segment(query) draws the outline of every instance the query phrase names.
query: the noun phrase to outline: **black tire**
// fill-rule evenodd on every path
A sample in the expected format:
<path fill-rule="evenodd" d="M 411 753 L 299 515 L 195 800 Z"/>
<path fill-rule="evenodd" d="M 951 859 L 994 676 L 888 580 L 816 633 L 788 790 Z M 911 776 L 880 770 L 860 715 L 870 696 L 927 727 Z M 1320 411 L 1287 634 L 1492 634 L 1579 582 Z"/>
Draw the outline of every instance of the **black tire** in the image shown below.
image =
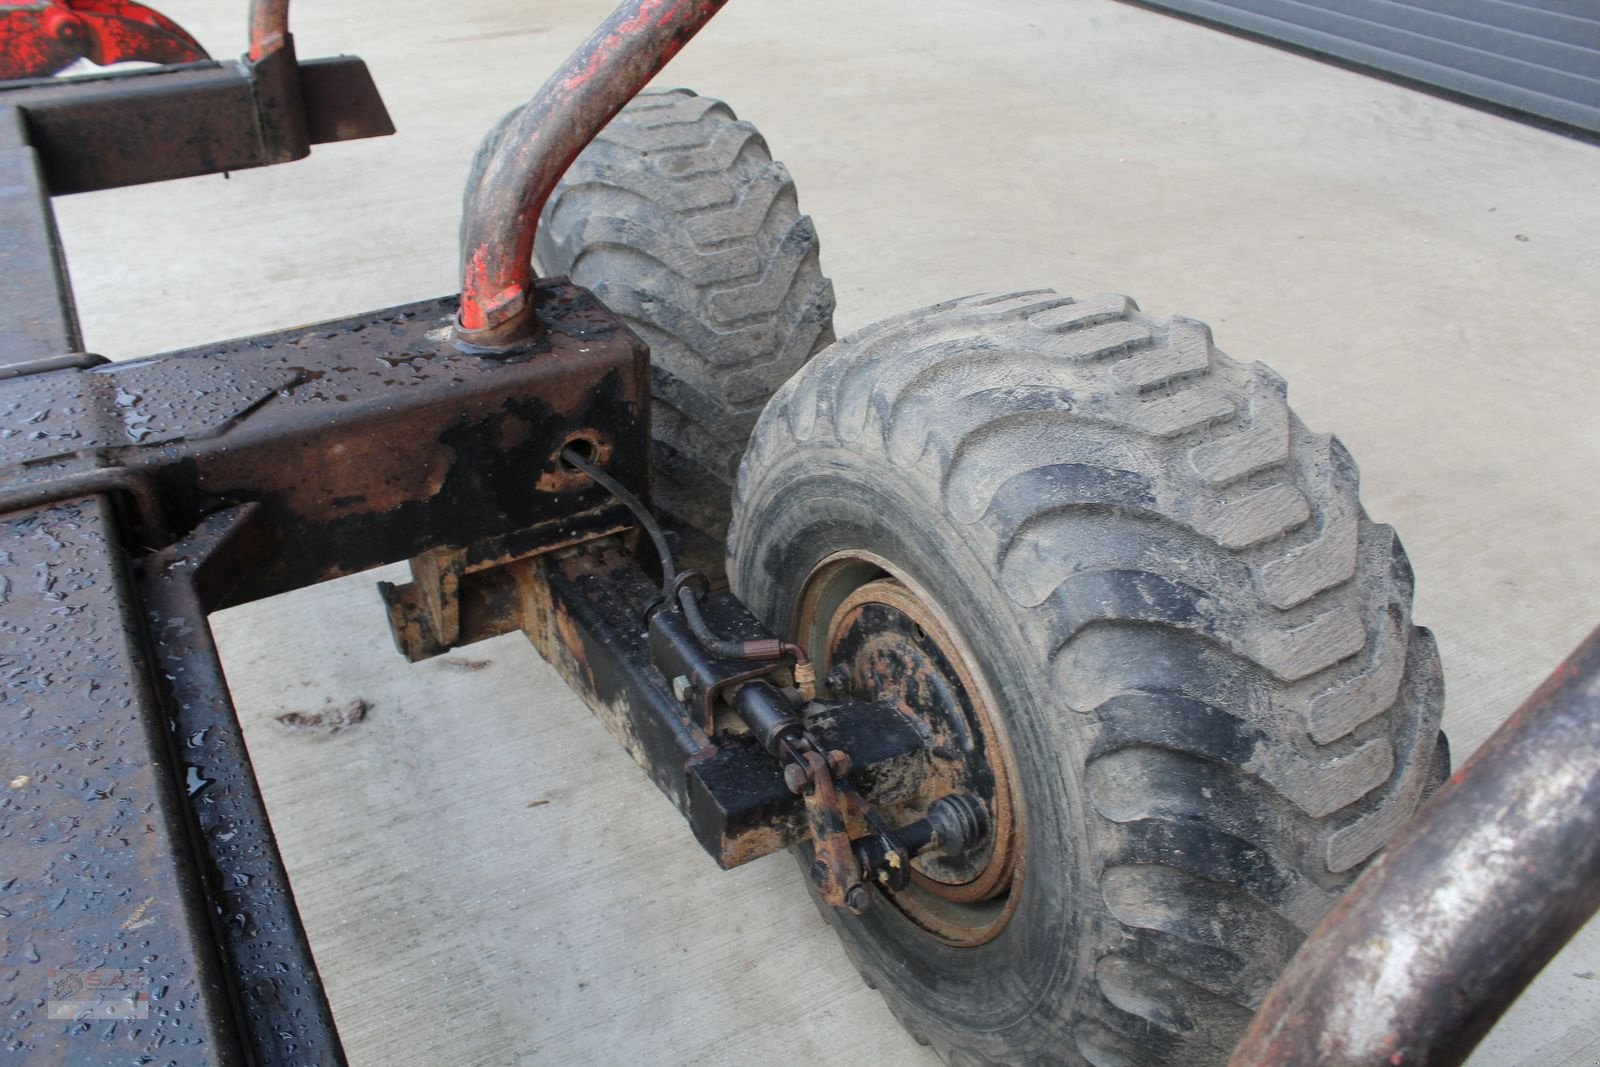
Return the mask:
<path fill-rule="evenodd" d="M 800 214 L 793 181 L 782 164 L 772 160 L 761 134 L 720 101 L 677 89 L 643 93 L 623 109 L 569 169 L 544 209 L 535 252 L 542 274 L 564 274 L 593 292 L 649 344 L 652 354 L 654 500 L 686 537 L 690 562 L 720 571 L 732 484 L 751 429 L 767 400 L 812 354 L 832 342 L 833 289 L 820 270 L 818 238 L 810 218 Z"/>
<path fill-rule="evenodd" d="M 884 322 L 849 337 L 818 357 L 775 396 L 757 425 L 737 483 L 728 571 L 733 589 L 775 630 L 793 634 L 806 577 L 834 552 L 871 554 L 937 604 L 966 646 L 1003 719 L 1018 780 L 1026 860 L 1009 921 L 989 942 L 969 948 L 940 943 L 886 904 L 857 917 L 823 906 L 854 963 L 913 1034 L 953 1064 L 1221 1064 L 1256 1006 L 1308 931 L 1437 780 L 1442 681 L 1432 635 L 1411 623 L 1412 571 L 1391 528 L 1369 521 L 1357 500 L 1357 468 L 1336 438 L 1311 433 L 1287 408 L 1284 382 L 1262 365 L 1242 365 L 1214 350 L 1207 327 L 1182 318 L 1158 325 L 1122 296 L 1076 300 L 1041 291 L 958 300 Z"/>

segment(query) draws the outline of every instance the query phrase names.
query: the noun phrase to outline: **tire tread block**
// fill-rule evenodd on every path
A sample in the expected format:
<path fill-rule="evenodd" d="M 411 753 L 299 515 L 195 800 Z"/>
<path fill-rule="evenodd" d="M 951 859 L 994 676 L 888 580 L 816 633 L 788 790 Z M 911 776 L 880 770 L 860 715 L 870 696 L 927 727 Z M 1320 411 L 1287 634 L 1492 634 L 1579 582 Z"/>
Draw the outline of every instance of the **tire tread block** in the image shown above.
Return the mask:
<path fill-rule="evenodd" d="M 621 111 L 569 169 L 543 210 L 536 251 L 541 270 L 567 275 L 590 289 L 653 346 L 655 464 L 667 474 L 656 494 L 673 516 L 720 545 L 725 535 L 729 494 L 750 429 L 764 403 L 811 355 L 832 342 L 833 287 L 821 273 L 817 235 L 810 219 L 799 213 L 793 180 L 782 164 L 772 160 L 761 134 L 720 101 L 683 90 L 643 93 Z"/>

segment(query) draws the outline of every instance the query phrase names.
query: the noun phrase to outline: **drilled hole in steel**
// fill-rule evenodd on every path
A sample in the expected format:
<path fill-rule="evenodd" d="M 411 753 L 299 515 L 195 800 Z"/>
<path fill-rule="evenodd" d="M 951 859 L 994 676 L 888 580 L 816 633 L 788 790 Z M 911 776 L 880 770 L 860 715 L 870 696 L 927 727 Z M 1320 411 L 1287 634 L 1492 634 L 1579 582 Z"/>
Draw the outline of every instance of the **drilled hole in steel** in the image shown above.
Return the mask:
<path fill-rule="evenodd" d="M 614 449 L 608 437 L 594 430 L 586 429 L 578 431 L 563 441 L 536 482 L 536 489 L 545 492 L 574 492 L 588 490 L 593 485 L 588 476 L 563 458 L 562 453 L 571 448 L 583 461 L 604 469 L 611 461 Z"/>
<path fill-rule="evenodd" d="M 597 442 L 591 438 L 576 436 L 567 440 L 562 447 L 563 452 L 570 449 L 586 462 L 599 465 L 602 460 Z M 568 463 L 564 457 L 560 457 L 559 462 L 561 469 L 566 472 L 575 474 L 579 473 L 577 468 Z"/>

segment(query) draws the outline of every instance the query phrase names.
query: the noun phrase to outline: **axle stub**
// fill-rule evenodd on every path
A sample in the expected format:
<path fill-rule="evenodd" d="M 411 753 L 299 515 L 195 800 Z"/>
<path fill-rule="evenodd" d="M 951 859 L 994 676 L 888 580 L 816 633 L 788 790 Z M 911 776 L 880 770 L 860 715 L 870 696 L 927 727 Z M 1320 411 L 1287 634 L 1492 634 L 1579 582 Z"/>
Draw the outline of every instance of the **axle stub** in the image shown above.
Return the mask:
<path fill-rule="evenodd" d="M 946 795 L 930 805 L 927 816 L 901 827 L 856 840 L 853 846 L 862 869 L 871 880 L 890 890 L 899 891 L 908 888 L 911 882 L 910 858 L 926 853 L 957 857 L 981 844 L 988 831 L 989 820 L 981 802 L 969 794 Z"/>

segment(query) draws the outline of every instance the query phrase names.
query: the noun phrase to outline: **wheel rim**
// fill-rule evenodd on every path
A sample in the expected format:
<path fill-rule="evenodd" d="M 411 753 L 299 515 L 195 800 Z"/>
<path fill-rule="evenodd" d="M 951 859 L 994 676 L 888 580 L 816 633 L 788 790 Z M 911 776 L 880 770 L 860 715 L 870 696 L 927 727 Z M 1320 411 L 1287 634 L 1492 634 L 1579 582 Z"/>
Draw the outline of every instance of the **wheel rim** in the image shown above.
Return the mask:
<path fill-rule="evenodd" d="M 860 552 L 830 555 L 806 577 L 795 627 L 834 698 L 892 702 L 929 740 L 933 768 L 912 793 L 875 803 L 891 825 L 902 825 L 925 815 L 932 801 L 956 791 L 977 795 L 988 811 L 991 831 L 980 848 L 956 861 L 940 856 L 913 859 L 911 886 L 896 893 L 879 887 L 880 898 L 930 936 L 949 945 L 973 946 L 992 940 L 1006 926 L 1019 899 L 1025 858 L 1022 812 L 1012 754 L 996 705 L 968 649 L 940 607 L 918 584 L 881 557 Z"/>

